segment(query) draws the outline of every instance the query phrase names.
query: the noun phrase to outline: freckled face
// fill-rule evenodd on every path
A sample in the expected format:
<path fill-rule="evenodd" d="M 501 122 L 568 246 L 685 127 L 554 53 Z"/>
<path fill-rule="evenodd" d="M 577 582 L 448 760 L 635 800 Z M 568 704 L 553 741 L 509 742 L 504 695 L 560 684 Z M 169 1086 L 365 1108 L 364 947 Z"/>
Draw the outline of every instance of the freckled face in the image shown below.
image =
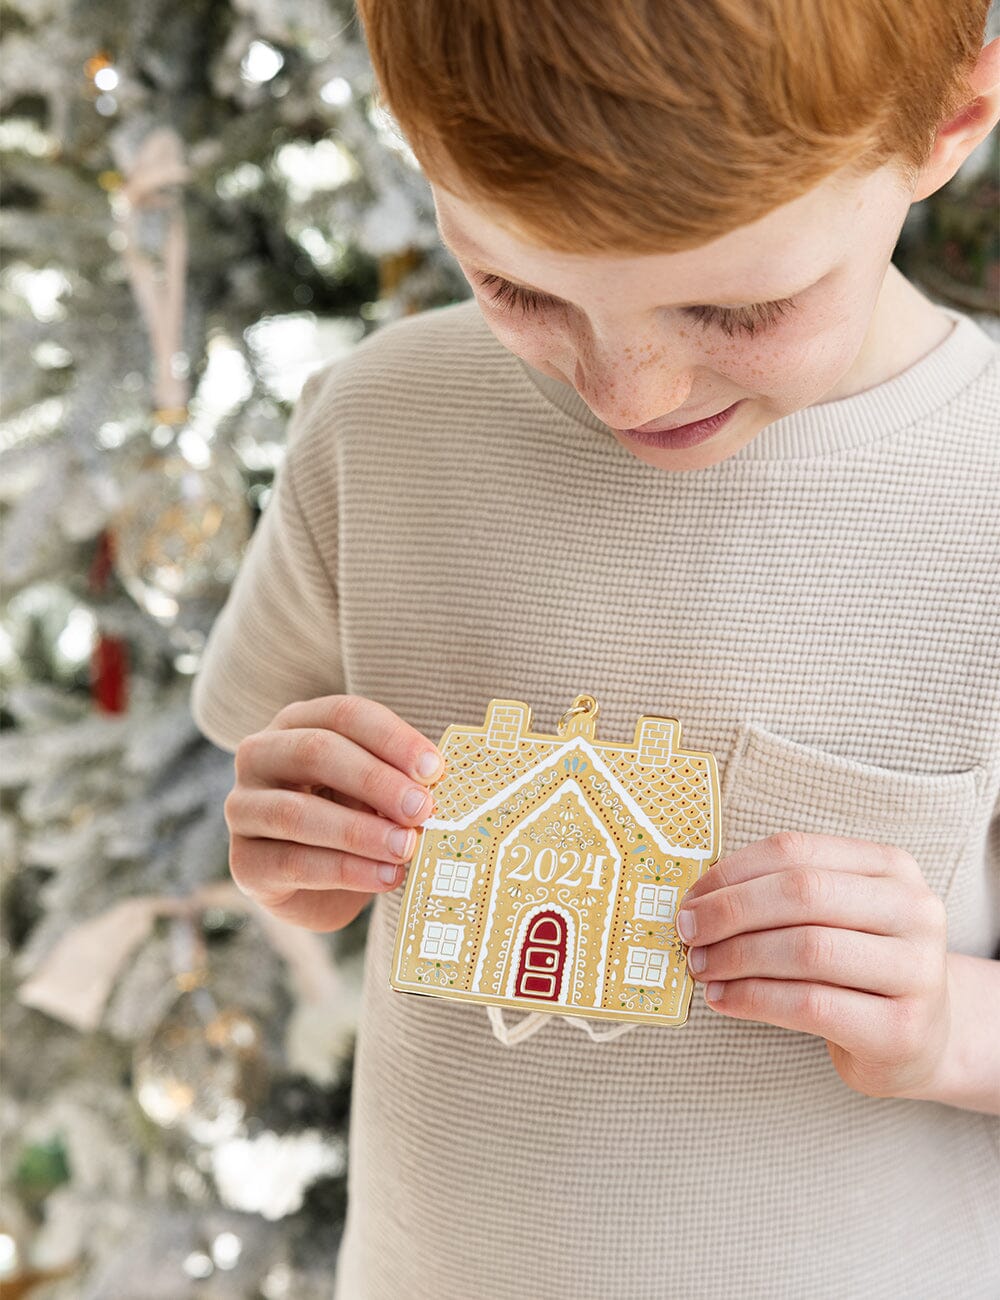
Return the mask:
<path fill-rule="evenodd" d="M 911 200 L 894 171 L 884 167 L 863 178 L 830 177 L 805 195 L 712 242 L 685 253 L 617 258 L 554 252 L 522 242 L 449 189 L 432 186 L 441 234 L 467 276 L 489 328 L 503 345 L 538 370 L 572 386 L 623 446 L 645 462 L 671 471 L 703 468 L 726 459 L 776 419 L 811 404 L 851 394 L 851 377 L 871 370 L 865 354 L 875 336 L 879 296 L 895 243 Z M 643 446 L 616 432 L 653 422 L 686 423 L 717 413 L 738 400 L 743 404 L 714 436 L 684 450 Z"/>

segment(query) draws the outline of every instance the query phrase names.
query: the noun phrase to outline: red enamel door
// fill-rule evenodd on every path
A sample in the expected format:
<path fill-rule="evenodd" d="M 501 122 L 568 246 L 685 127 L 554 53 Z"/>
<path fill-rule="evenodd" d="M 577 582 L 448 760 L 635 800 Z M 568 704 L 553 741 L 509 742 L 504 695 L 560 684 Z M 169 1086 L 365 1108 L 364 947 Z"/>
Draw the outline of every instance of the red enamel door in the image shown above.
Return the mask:
<path fill-rule="evenodd" d="M 567 948 L 566 920 L 556 912 L 544 911 L 532 916 L 526 923 L 527 928 L 521 950 L 514 995 L 539 1000 L 558 1000 Z"/>

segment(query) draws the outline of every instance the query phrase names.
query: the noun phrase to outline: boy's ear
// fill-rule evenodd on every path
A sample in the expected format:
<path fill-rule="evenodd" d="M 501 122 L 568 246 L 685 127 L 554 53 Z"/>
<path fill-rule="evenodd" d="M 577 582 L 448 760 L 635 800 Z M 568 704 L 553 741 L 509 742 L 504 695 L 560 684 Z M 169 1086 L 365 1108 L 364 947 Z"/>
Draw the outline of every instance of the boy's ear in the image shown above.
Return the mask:
<path fill-rule="evenodd" d="M 953 177 L 964 160 L 987 135 L 1000 118 L 1000 36 L 983 48 L 969 78 L 977 96 L 938 128 L 932 152 L 919 175 L 911 202 L 916 202 L 937 191 Z"/>

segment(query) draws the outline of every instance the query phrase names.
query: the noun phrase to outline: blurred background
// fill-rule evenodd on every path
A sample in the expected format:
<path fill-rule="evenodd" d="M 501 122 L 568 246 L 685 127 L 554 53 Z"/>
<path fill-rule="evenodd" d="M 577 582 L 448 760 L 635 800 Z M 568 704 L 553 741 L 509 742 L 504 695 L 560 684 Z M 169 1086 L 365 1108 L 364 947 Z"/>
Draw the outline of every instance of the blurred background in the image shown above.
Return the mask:
<path fill-rule="evenodd" d="M 232 757 L 199 736 L 187 708 L 191 677 L 282 457 L 287 416 L 308 374 L 393 318 L 470 296 L 464 276 L 437 238 L 430 192 L 408 147 L 374 101 L 371 72 L 352 3 L 341 0 L 0 0 L 0 209 L 2 337 L 0 427 L 0 820 L 2 1100 L 0 1104 L 0 1296 L 50 1300 L 329 1299 L 343 1219 L 351 1068 L 367 910 L 345 931 L 319 936 L 268 919 L 231 886 L 222 804 L 232 784 Z M 894 260 L 931 298 L 966 311 L 999 339 L 998 142 L 995 131 L 946 188 L 911 209 Z M 994 4 L 988 38 L 1000 33 Z"/>

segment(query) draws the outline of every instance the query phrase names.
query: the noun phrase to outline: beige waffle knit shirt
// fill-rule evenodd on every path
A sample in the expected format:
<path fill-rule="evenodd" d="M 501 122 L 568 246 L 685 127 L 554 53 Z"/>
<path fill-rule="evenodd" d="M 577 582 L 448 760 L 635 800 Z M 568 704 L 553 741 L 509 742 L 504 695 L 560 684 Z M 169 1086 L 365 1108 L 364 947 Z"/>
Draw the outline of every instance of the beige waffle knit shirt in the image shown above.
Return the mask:
<path fill-rule="evenodd" d="M 580 691 L 599 699 L 601 739 L 629 739 L 642 713 L 677 716 L 685 745 L 716 753 L 722 786 L 723 854 L 784 828 L 867 838 L 908 849 L 947 905 L 952 949 L 1000 957 L 1000 347 L 960 312 L 947 339 L 906 371 L 869 391 L 783 416 L 723 463 L 673 474 L 631 456 L 573 390 L 526 365 L 492 337 L 472 299 L 389 323 L 309 379 L 289 427 L 287 455 L 194 683 L 192 710 L 202 732 L 229 751 L 292 700 L 345 691 L 380 700 L 436 743 L 449 722 L 480 726 L 492 697 L 525 699 L 537 730 L 548 732 Z M 933 1103 L 862 1097 L 840 1082 L 820 1038 L 712 1013 L 697 989 L 686 1027 L 640 1026 L 602 1043 L 555 1014 L 523 1041 L 501 1043 L 484 1007 L 392 991 L 388 978 L 401 889 L 372 902 L 352 1095 L 347 1224 L 336 1278 L 336 1300 L 931 1300 L 1000 1297 L 1000 1124 L 992 1116 Z"/>

